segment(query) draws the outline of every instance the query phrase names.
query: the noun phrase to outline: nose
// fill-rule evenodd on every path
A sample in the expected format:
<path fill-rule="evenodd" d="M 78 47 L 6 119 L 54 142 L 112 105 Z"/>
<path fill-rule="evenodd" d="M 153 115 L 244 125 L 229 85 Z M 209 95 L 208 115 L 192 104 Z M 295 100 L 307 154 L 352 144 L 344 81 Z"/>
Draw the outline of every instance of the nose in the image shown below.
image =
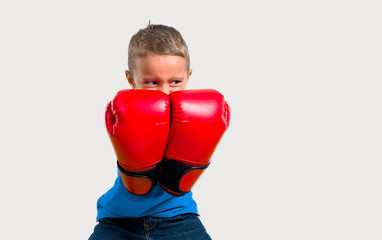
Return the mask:
<path fill-rule="evenodd" d="M 169 86 L 162 86 L 157 89 L 167 94 L 170 94 L 171 92 L 171 90 Z"/>

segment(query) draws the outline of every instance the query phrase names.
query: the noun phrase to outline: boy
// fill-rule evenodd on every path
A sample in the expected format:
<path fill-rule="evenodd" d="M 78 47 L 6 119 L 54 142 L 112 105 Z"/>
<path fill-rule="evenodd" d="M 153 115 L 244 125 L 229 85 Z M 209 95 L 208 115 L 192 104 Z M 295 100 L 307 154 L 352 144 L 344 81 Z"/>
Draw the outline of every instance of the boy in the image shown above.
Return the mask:
<path fill-rule="evenodd" d="M 175 196 L 165 191 L 160 184 L 153 185 L 149 192 L 139 195 L 127 191 L 121 178 L 122 173 L 118 171 L 118 176 L 113 187 L 105 194 L 98 199 L 97 206 L 98 213 L 97 218 L 98 223 L 89 239 L 94 240 L 109 239 L 107 240 L 128 239 L 164 239 L 168 240 L 175 239 L 211 239 L 201 222 L 199 218 L 196 202 L 193 200 L 191 191 L 179 196 Z M 145 29 L 141 29 L 131 38 L 128 53 L 128 64 L 129 70 L 126 70 L 126 76 L 133 89 L 139 89 L 158 90 L 167 94 L 185 89 L 191 73 L 189 55 L 186 43 L 179 32 L 175 29 L 169 26 L 149 24 Z"/>

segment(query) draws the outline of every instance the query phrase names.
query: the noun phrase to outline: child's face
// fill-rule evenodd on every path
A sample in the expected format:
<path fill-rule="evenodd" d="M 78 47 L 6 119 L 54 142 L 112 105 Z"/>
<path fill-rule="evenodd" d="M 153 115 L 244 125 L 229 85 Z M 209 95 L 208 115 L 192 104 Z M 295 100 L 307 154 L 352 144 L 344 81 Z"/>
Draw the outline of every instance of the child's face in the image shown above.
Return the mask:
<path fill-rule="evenodd" d="M 168 94 L 175 91 L 182 90 L 185 88 L 192 72 L 191 68 L 187 74 L 186 67 L 186 62 L 184 58 L 179 56 L 169 55 L 154 55 L 152 56 L 148 56 L 137 58 L 135 61 L 135 68 L 133 78 L 129 71 L 126 71 L 126 76 L 131 86 L 136 89 L 142 89 L 157 90 L 162 91 Z"/>

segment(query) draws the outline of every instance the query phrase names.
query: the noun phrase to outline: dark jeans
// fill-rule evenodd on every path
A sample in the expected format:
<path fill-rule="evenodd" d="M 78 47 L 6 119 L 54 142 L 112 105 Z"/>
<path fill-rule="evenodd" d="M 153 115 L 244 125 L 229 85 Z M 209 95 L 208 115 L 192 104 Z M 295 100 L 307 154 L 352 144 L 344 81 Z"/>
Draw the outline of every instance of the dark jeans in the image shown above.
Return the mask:
<path fill-rule="evenodd" d="M 89 240 L 120 240 L 124 239 L 135 240 L 204 240 L 211 239 L 201 222 L 198 215 L 193 214 L 184 214 L 169 218 L 144 217 L 142 218 L 110 218 L 100 219 L 98 224 L 95 226 L 93 234 L 90 236 Z"/>

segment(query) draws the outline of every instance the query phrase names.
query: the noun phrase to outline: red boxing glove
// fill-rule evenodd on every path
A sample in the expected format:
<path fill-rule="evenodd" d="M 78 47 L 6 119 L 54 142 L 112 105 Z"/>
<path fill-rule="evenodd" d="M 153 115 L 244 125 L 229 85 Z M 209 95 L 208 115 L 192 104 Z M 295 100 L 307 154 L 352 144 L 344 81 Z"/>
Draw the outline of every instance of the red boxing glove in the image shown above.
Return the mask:
<path fill-rule="evenodd" d="M 168 95 L 160 91 L 146 90 L 134 90 L 122 90 L 118 92 L 114 99 L 107 106 L 105 116 L 106 125 L 108 133 L 116 154 L 119 171 L 124 185 L 129 192 L 138 195 L 142 195 L 147 193 L 155 186 L 158 170 L 157 164 L 164 158 L 168 138 L 170 123 L 170 107 Z"/>
<path fill-rule="evenodd" d="M 179 196 L 189 192 L 201 174 L 208 166 L 210 162 L 210 158 L 229 124 L 230 116 L 230 109 L 223 96 L 217 90 L 185 90 L 174 92 L 170 94 L 170 101 L 172 108 L 172 118 L 168 145 L 167 146 L 166 157 L 159 181 L 162 187 L 171 194 Z"/>

